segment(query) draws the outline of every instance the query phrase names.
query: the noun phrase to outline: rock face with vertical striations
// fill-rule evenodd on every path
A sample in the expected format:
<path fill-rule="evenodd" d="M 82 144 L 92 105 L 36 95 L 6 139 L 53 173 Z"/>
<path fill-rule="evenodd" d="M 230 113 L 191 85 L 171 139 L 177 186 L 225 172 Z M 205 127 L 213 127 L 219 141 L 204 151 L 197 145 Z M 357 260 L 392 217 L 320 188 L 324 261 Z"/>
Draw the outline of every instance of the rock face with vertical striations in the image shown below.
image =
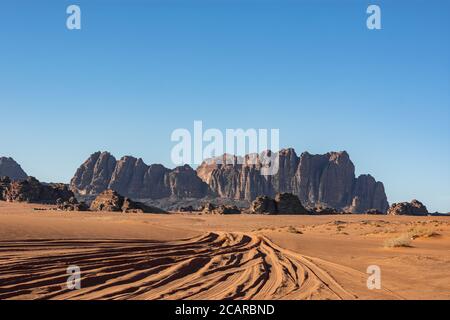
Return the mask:
<path fill-rule="evenodd" d="M 187 165 L 172 169 L 156 164 L 148 166 L 140 159 L 128 156 L 118 160 L 106 152 L 93 154 L 77 171 L 71 182 L 71 190 L 80 195 L 96 195 L 107 189 L 112 189 L 127 197 L 135 199 L 192 198 L 200 198 L 210 195 L 216 197 L 253 202 L 258 196 L 267 196 L 274 198 L 277 193 L 291 193 L 299 198 L 303 206 L 311 209 L 317 206 L 362 214 L 368 210 L 377 210 L 384 213 L 389 208 L 383 184 L 369 175 L 355 176 L 355 168 L 347 152 L 331 152 L 321 155 L 315 155 L 305 152 L 298 156 L 293 148 L 278 151 L 279 169 L 276 175 L 268 176 L 261 175 L 262 167 L 259 156 L 254 154 L 241 157 L 226 155 L 205 161 L 195 170 Z"/>
<path fill-rule="evenodd" d="M 288 192 L 298 196 L 303 205 L 312 208 L 318 205 L 353 212 L 362 213 L 370 209 L 376 209 L 386 213 L 388 204 L 383 184 L 369 175 L 362 175 L 357 178 L 355 176 L 355 168 L 347 152 L 332 152 L 322 155 L 314 155 L 304 152 L 299 157 L 293 149 L 284 149 L 279 152 L 279 168 L 278 173 L 272 176 L 263 176 L 260 171 L 262 167 L 258 164 L 249 164 L 245 161 L 233 164 L 226 164 L 219 158 L 206 161 L 197 169 L 199 177 L 210 186 L 211 191 L 222 197 L 237 199 L 245 199 L 251 201 L 262 195 L 273 197 L 278 193 Z"/>
<path fill-rule="evenodd" d="M 100 193 L 108 188 L 113 172 L 116 166 L 116 159 L 108 152 L 97 152 L 93 154 L 79 167 L 71 181 L 71 189 L 76 190 L 76 192 L 82 195 L 95 195 Z"/>
<path fill-rule="evenodd" d="M 23 180 L 27 179 L 28 176 L 17 162 L 12 159 L 13 158 L 7 157 L 0 157 L 0 177 L 8 177 L 12 180 Z"/>
<path fill-rule="evenodd" d="M 352 203 L 348 209 L 351 212 L 364 212 L 377 210 L 382 212 L 386 212 L 388 205 L 383 184 L 381 182 L 377 182 L 371 175 L 360 175 L 356 180 L 353 194 Z"/>
<path fill-rule="evenodd" d="M 127 197 L 135 199 L 159 199 L 168 197 L 191 198 L 200 198 L 206 196 L 208 192 L 208 185 L 197 176 L 196 171 L 187 165 L 179 167 L 171 170 L 159 164 L 147 165 L 142 160 L 130 156 L 126 156 L 117 161 L 113 156 L 106 152 L 98 152 L 91 155 L 76 172 L 70 183 L 71 190 L 80 195 L 96 195 L 108 189 L 111 189 Z"/>

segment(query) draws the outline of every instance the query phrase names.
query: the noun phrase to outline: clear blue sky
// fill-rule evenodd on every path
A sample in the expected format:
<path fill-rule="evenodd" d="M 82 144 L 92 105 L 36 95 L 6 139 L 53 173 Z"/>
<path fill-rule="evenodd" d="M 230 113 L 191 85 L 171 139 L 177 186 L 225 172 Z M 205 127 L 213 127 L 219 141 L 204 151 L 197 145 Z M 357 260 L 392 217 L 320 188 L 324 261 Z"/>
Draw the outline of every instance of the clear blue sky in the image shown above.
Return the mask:
<path fill-rule="evenodd" d="M 194 120 L 202 120 L 207 128 L 280 128 L 281 147 L 293 147 L 299 152 L 323 153 L 333 150 L 347 150 L 356 166 L 357 173 L 369 173 L 384 182 L 390 203 L 419 198 L 432 210 L 450 211 L 450 1 L 259 1 L 255 0 L 165 1 L 31 1 L 7 0 L 0 4 L 0 100 L 1 124 L 0 155 L 13 156 L 27 172 L 41 180 L 68 182 L 77 168 L 93 151 L 108 150 L 116 156 L 131 155 L 143 158 L 146 163 L 162 163 L 170 167 L 171 133 L 176 128 L 192 128 Z M 82 12 L 82 31 L 66 30 L 66 6 L 74 3 L 80 5 Z M 382 31 L 369 31 L 366 27 L 366 9 L 369 4 L 379 4 L 382 10 Z"/>

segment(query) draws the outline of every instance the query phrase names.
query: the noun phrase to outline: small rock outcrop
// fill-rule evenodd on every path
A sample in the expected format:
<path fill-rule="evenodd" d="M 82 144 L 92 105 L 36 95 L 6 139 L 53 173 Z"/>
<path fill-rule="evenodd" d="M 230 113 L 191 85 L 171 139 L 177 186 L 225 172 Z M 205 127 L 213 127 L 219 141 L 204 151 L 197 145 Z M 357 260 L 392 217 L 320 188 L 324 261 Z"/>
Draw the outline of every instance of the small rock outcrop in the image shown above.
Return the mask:
<path fill-rule="evenodd" d="M 11 180 L 9 177 L 5 176 L 6 177 L 0 177 L 0 200 L 5 200 L 4 196 L 4 192 L 6 192 L 7 188 L 10 186 Z"/>
<path fill-rule="evenodd" d="M 389 209 L 387 213 L 389 215 L 416 215 L 414 216 L 428 215 L 428 211 L 426 207 L 419 201 L 414 199 L 410 202 L 394 203 Z"/>
<path fill-rule="evenodd" d="M 325 215 L 338 214 L 338 210 L 337 210 L 334 208 L 329 207 L 319 204 L 312 208 L 310 213 L 320 215 Z"/>
<path fill-rule="evenodd" d="M 384 214 L 384 213 L 377 209 L 369 209 L 365 211 L 365 214 L 374 215 L 380 215 Z"/>
<path fill-rule="evenodd" d="M 57 209 L 63 211 L 88 211 L 89 207 L 86 203 L 82 202 L 78 202 L 78 201 L 75 197 L 71 197 L 68 201 L 64 201 L 64 200 L 60 198 L 56 200 Z"/>
<path fill-rule="evenodd" d="M 275 198 L 275 200 L 277 208 L 277 213 L 280 214 L 307 214 L 309 213 L 302 204 L 297 196 L 290 193 L 278 193 Z"/>
<path fill-rule="evenodd" d="M 192 212 L 197 211 L 199 210 L 195 210 L 193 206 L 191 205 L 187 206 L 183 206 L 178 209 L 179 212 Z"/>
<path fill-rule="evenodd" d="M 250 213 L 259 214 L 308 214 L 309 212 L 301 203 L 301 202 L 297 196 L 290 193 L 278 193 L 274 199 L 267 196 L 260 196 L 255 199 L 252 203 L 250 209 Z"/>
<path fill-rule="evenodd" d="M 277 212 L 277 205 L 274 199 L 271 198 L 267 196 L 259 196 L 252 202 L 250 210 L 251 213 L 260 214 L 276 214 Z"/>
<path fill-rule="evenodd" d="M 218 214 L 226 215 L 231 214 L 240 214 L 241 212 L 241 210 L 236 206 L 220 205 L 215 212 Z"/>
<path fill-rule="evenodd" d="M 27 179 L 28 176 L 17 162 L 13 159 L 9 157 L 0 157 L 0 177 L 8 177 L 12 180 L 23 180 Z"/>
<path fill-rule="evenodd" d="M 136 202 L 122 196 L 117 192 L 111 189 L 107 189 L 98 195 L 95 199 L 91 204 L 90 209 L 92 211 L 124 212 L 127 213 L 133 212 L 134 213 L 164 213 L 166 212 L 156 207 L 148 206 L 140 202 Z"/>
<path fill-rule="evenodd" d="M 242 212 L 241 211 L 237 206 L 233 205 L 221 205 L 217 206 L 211 203 L 207 203 L 202 209 L 202 213 L 205 214 L 213 214 L 224 215 L 235 214 L 239 214 Z"/>
<path fill-rule="evenodd" d="M 67 201 L 75 195 L 69 190 L 67 185 L 63 184 L 43 184 L 33 177 L 29 177 L 25 180 L 21 181 L 11 181 L 7 187 L 3 191 L 3 199 L 10 202 L 24 202 L 31 203 L 52 204 L 56 204 L 57 200 Z"/>

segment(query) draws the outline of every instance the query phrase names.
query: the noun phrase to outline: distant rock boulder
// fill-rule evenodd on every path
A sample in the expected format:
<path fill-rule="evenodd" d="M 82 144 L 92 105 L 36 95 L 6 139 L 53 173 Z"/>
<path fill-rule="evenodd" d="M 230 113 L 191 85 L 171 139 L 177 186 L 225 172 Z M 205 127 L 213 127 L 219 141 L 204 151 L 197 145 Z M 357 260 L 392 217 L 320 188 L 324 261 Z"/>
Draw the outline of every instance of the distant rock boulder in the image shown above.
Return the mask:
<path fill-rule="evenodd" d="M 258 196 L 252 203 L 250 208 L 250 212 L 256 214 L 268 214 L 268 215 L 277 213 L 277 205 L 274 199 L 271 198 L 267 196 Z"/>
<path fill-rule="evenodd" d="M 0 177 L 0 200 L 5 200 L 4 193 L 10 185 L 11 183 L 11 179 L 9 177 L 5 176 L 4 177 Z"/>
<path fill-rule="evenodd" d="M 274 199 L 267 196 L 258 196 L 252 203 L 250 209 L 250 213 L 257 214 L 308 214 L 309 212 L 302 204 L 298 197 L 290 193 L 278 193 Z"/>
<path fill-rule="evenodd" d="M 389 215 L 416 215 L 414 216 L 428 215 L 428 211 L 426 207 L 419 201 L 414 199 L 411 202 L 407 203 L 409 202 L 396 203 L 392 204 L 387 213 Z"/>
<path fill-rule="evenodd" d="M 365 214 L 376 215 L 380 215 L 384 214 L 384 213 L 377 209 L 369 209 L 365 211 Z"/>
<path fill-rule="evenodd" d="M 98 195 L 95 199 L 91 204 L 90 209 L 92 211 L 124 212 L 127 213 L 133 212 L 136 213 L 164 213 L 166 212 L 158 208 L 146 205 L 142 203 L 133 201 L 120 195 L 120 194 L 113 190 L 107 189 Z"/>
<path fill-rule="evenodd" d="M 221 205 L 217 206 L 211 203 L 208 203 L 203 206 L 202 211 L 203 214 L 213 214 L 224 215 L 235 214 L 239 214 L 242 212 L 241 211 L 237 206 L 233 205 Z"/>
<path fill-rule="evenodd" d="M 218 214 L 224 215 L 233 214 L 240 214 L 241 212 L 241 210 L 236 206 L 220 205 L 216 210 L 215 212 Z"/>
<path fill-rule="evenodd" d="M 0 177 L 8 177 L 12 180 L 23 180 L 27 179 L 28 176 L 21 167 L 16 161 L 9 157 L 0 157 Z"/>
<path fill-rule="evenodd" d="M 195 208 L 191 205 L 187 206 L 183 206 L 179 207 L 178 211 L 181 212 L 190 212 L 199 211 L 195 209 L 193 209 Z"/>
<path fill-rule="evenodd" d="M 334 208 L 333 208 L 319 204 L 317 205 L 311 209 L 311 213 L 313 214 L 322 215 L 327 215 L 336 214 L 340 213 Z"/>
<path fill-rule="evenodd" d="M 278 193 L 275 198 L 275 200 L 277 208 L 277 213 L 280 214 L 307 214 L 309 213 L 302 204 L 297 196 L 290 193 Z"/>
<path fill-rule="evenodd" d="M 29 177 L 25 180 L 21 181 L 11 181 L 7 187 L 3 191 L 3 199 L 10 202 L 24 202 L 31 203 L 52 204 L 56 204 L 57 200 L 67 201 L 75 195 L 69 190 L 67 185 L 63 184 L 43 184 L 33 177 Z"/>
<path fill-rule="evenodd" d="M 56 202 L 57 208 L 58 210 L 67 211 L 88 211 L 89 207 L 86 203 L 82 202 L 78 202 L 78 201 L 75 197 L 71 197 L 68 201 L 64 201 L 63 199 L 59 198 Z"/>

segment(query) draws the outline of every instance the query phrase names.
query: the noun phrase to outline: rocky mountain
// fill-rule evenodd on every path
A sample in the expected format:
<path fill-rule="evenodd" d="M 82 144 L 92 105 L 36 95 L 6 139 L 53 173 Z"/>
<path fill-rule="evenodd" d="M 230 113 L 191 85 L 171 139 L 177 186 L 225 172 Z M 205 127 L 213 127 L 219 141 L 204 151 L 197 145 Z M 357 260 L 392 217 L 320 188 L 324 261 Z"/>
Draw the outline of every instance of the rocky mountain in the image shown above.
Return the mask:
<path fill-rule="evenodd" d="M 23 180 L 27 179 L 28 176 L 17 162 L 13 159 L 9 157 L 0 157 L 0 177 L 8 177 L 13 180 Z"/>
<path fill-rule="evenodd" d="M 244 158 L 231 157 L 232 161 L 225 163 L 222 159 L 228 156 L 207 160 L 195 170 L 187 165 L 170 170 L 161 165 L 146 165 L 142 160 L 127 156 L 117 161 L 112 155 L 106 152 L 98 152 L 91 155 L 77 171 L 70 184 L 71 190 L 80 195 L 96 195 L 107 189 L 112 189 L 127 197 L 134 199 L 199 198 L 210 196 L 238 200 L 252 201 L 259 196 L 265 195 L 273 198 L 278 193 L 291 193 L 297 196 L 305 207 L 312 208 L 318 206 L 335 208 L 341 211 L 345 211 L 362 213 L 373 208 L 384 213 L 389 208 L 383 184 L 369 175 L 355 176 L 355 168 L 347 152 L 331 152 L 321 155 L 314 155 L 304 152 L 299 157 L 293 149 L 284 149 L 279 152 L 279 169 L 277 175 L 265 176 L 261 174 L 262 164 L 248 160 L 255 159 L 255 154 Z"/>
<path fill-rule="evenodd" d="M 118 161 L 108 152 L 98 152 L 93 154 L 79 167 L 71 181 L 70 186 L 73 191 L 80 195 L 96 195 L 108 189 L 116 191 L 125 197 L 129 197 L 135 199 L 160 199 L 168 197 L 191 198 L 200 198 L 206 196 L 209 190 L 208 185 L 197 176 L 196 171 L 187 165 L 176 168 L 172 170 L 158 164 L 146 165 L 143 160 L 128 156 L 123 157 Z"/>
<path fill-rule="evenodd" d="M 236 163 L 227 164 L 219 158 L 206 161 L 196 169 L 200 178 L 208 184 L 212 192 L 222 197 L 237 199 L 246 199 L 251 201 L 261 194 L 273 197 L 278 193 L 288 192 L 298 196 L 303 204 L 308 207 L 314 207 L 318 204 L 346 211 L 362 213 L 370 209 L 376 209 L 386 213 L 388 203 L 383 184 L 376 181 L 371 175 L 362 175 L 355 178 L 355 168 L 347 152 L 332 152 L 322 155 L 312 155 L 305 151 L 299 157 L 293 149 L 284 149 L 279 152 L 279 169 L 277 174 L 272 176 L 261 176 L 261 165 L 244 161 L 240 164 Z"/>

